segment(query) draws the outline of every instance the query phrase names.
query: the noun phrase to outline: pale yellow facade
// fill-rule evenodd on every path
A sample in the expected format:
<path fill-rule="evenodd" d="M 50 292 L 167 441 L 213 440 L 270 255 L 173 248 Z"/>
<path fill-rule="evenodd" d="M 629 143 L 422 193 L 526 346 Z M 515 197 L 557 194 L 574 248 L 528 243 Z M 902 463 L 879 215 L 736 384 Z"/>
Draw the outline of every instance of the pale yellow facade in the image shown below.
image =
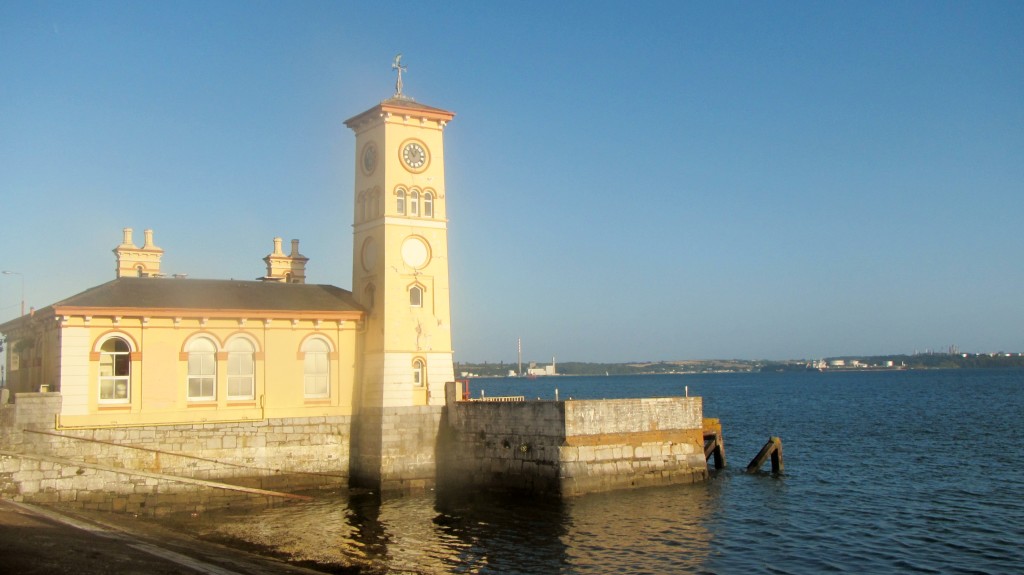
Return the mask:
<path fill-rule="evenodd" d="M 450 305 L 443 130 L 454 114 L 395 97 L 345 123 L 356 133 L 355 212 L 353 295 L 368 311 L 366 334 L 363 340 L 363 386 L 361 394 L 362 405 L 381 407 L 444 404 L 444 383 L 454 379 Z"/>
<path fill-rule="evenodd" d="M 274 238 L 274 250 L 264 258 L 267 273 L 259 281 L 201 280 L 162 277 L 159 264 L 164 251 L 153 244 L 153 230 L 146 230 L 144 247 L 134 245 L 131 228 L 125 228 L 122 243 L 115 248 L 117 279 L 1 326 L 9 342 L 7 377 L 12 391 L 59 391 L 63 397 L 58 429 L 208 423 L 357 415 L 360 409 L 444 404 L 444 383 L 454 380 L 450 306 L 443 131 L 453 114 L 400 97 L 387 100 L 346 122 L 356 136 L 354 266 L 351 293 L 333 286 L 307 285 L 307 258 L 299 253 L 296 239 L 286 255 L 281 238 Z M 197 306 L 191 301 L 217 301 L 215 291 L 236 293 L 230 304 Z M 258 304 L 248 301 L 247 291 L 262 294 Z"/>
<path fill-rule="evenodd" d="M 357 321 L 340 319 L 258 318 L 218 317 L 209 314 L 199 317 L 91 317 L 69 313 L 59 318 L 63 344 L 60 359 L 62 410 L 57 427 L 89 427 L 259 420 L 273 418 L 351 415 L 357 359 L 354 354 Z M 100 387 L 102 344 L 113 336 L 127 342 L 130 348 L 129 391 L 126 398 L 101 400 Z M 187 382 L 189 374 L 187 343 L 201 337 L 215 344 L 214 392 L 210 398 L 190 398 Z M 304 343 L 314 337 L 329 345 L 329 381 L 327 394 L 307 394 L 304 384 Z M 229 396 L 229 345 L 235 339 L 244 339 L 252 345 L 251 390 Z"/>

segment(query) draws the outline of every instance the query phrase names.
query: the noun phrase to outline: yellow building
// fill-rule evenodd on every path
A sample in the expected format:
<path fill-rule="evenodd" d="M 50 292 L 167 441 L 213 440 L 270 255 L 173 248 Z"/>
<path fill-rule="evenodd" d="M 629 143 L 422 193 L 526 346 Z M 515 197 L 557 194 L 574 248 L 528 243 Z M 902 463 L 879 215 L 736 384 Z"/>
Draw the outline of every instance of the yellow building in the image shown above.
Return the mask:
<path fill-rule="evenodd" d="M 273 251 L 265 257 L 266 275 L 255 281 L 167 278 L 159 271 L 163 250 L 156 246 L 150 229 L 141 248 L 134 244 L 130 227 L 116 249 L 116 279 L 0 325 L 7 340 L 7 382 L 12 393 L 59 392 L 62 401 L 54 422 L 57 431 L 125 427 L 231 423 L 290 418 L 350 417 L 355 474 L 377 483 L 396 467 L 388 454 L 388 441 L 406 441 L 381 431 L 392 419 L 412 423 L 416 435 L 433 426 L 435 435 L 446 382 L 454 380 L 450 316 L 443 130 L 453 113 L 416 103 L 398 90 L 395 96 L 346 121 L 356 138 L 353 290 L 307 283 L 306 262 L 294 240 L 290 254 L 284 252 L 280 238 L 275 238 Z"/>

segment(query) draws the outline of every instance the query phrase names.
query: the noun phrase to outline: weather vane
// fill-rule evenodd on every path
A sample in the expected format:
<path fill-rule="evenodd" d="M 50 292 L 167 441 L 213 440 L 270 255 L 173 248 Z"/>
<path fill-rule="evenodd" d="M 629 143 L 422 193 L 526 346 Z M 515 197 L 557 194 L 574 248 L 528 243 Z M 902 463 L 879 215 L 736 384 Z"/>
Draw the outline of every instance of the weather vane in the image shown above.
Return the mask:
<path fill-rule="evenodd" d="M 396 90 L 395 97 L 399 98 L 404 97 L 402 93 L 403 82 L 402 81 L 402 75 L 403 71 L 407 71 L 407 67 L 402 65 L 401 62 L 402 54 L 400 53 L 396 55 L 396 56 L 392 64 L 392 69 L 397 71 Z"/>

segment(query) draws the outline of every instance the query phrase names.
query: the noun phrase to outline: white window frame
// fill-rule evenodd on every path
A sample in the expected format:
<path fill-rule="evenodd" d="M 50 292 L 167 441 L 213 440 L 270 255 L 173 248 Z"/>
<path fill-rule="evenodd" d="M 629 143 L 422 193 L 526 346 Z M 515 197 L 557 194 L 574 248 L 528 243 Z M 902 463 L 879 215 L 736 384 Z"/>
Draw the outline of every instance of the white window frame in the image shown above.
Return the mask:
<path fill-rule="evenodd" d="M 186 392 L 188 401 L 215 401 L 217 393 L 217 347 L 214 341 L 206 337 L 198 337 L 188 342 L 186 348 L 187 356 L 187 387 Z M 200 393 L 193 395 L 193 382 L 198 383 Z M 197 349 L 203 342 L 212 347 L 212 351 L 205 349 Z M 209 393 L 203 393 L 207 385 L 210 387 Z"/>
<path fill-rule="evenodd" d="M 397 213 L 400 215 L 405 215 L 406 209 L 406 190 L 403 188 L 398 188 L 396 192 L 397 199 L 396 204 Z"/>
<path fill-rule="evenodd" d="M 420 194 L 418 190 L 412 190 L 410 194 L 410 204 L 409 215 L 415 217 L 419 217 L 419 204 Z"/>
<path fill-rule="evenodd" d="M 413 361 L 413 382 L 416 387 L 422 387 L 426 386 L 426 362 L 421 358 L 415 358 Z"/>
<path fill-rule="evenodd" d="M 433 194 L 430 192 L 424 192 L 423 197 L 423 217 L 428 218 L 434 218 L 433 205 Z"/>
<path fill-rule="evenodd" d="M 100 346 L 100 354 L 98 384 L 98 402 L 102 404 L 129 404 L 131 400 L 131 344 L 121 336 L 115 336 L 105 339 Z M 122 343 L 127 351 L 108 351 L 104 349 L 108 344 L 116 345 L 118 341 Z M 119 361 L 126 361 L 127 373 L 122 375 L 117 373 Z M 104 390 L 106 386 L 110 392 L 110 397 L 104 397 Z M 109 368 L 110 373 L 105 375 L 103 370 Z M 123 391 L 120 397 L 118 391 Z"/>
<path fill-rule="evenodd" d="M 226 347 L 228 356 L 227 361 L 227 400 L 251 400 L 255 398 L 255 355 L 256 347 L 250 340 L 244 337 L 237 337 L 228 342 Z"/>
<path fill-rule="evenodd" d="M 311 337 L 303 342 L 302 346 L 304 385 L 304 398 L 330 398 L 331 378 L 331 346 L 326 340 L 320 337 Z"/>

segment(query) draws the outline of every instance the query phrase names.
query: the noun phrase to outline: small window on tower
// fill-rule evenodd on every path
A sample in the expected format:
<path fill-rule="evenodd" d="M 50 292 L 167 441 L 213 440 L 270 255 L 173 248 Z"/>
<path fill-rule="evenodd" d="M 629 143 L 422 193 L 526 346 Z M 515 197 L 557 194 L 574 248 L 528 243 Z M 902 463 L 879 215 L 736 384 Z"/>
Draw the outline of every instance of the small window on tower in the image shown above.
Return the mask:
<path fill-rule="evenodd" d="M 410 199 L 410 216 L 419 216 L 419 192 L 415 190 L 411 192 Z"/>
<path fill-rule="evenodd" d="M 425 192 L 423 196 L 423 216 L 429 218 L 433 218 L 433 195 L 429 192 Z"/>
<path fill-rule="evenodd" d="M 426 367 L 424 361 L 418 358 L 413 363 L 413 374 L 414 386 L 421 387 L 426 384 Z"/>
<path fill-rule="evenodd" d="M 375 304 L 375 286 L 372 284 L 368 284 L 365 290 L 365 299 L 367 307 L 372 310 Z"/>
<path fill-rule="evenodd" d="M 397 199 L 397 204 L 396 208 L 399 215 L 404 215 L 406 210 L 406 194 L 405 190 L 400 188 L 396 191 Z"/>
<path fill-rule="evenodd" d="M 414 286 L 409 290 L 410 300 L 410 305 L 413 307 L 422 307 L 423 295 L 423 289 L 419 286 Z"/>

